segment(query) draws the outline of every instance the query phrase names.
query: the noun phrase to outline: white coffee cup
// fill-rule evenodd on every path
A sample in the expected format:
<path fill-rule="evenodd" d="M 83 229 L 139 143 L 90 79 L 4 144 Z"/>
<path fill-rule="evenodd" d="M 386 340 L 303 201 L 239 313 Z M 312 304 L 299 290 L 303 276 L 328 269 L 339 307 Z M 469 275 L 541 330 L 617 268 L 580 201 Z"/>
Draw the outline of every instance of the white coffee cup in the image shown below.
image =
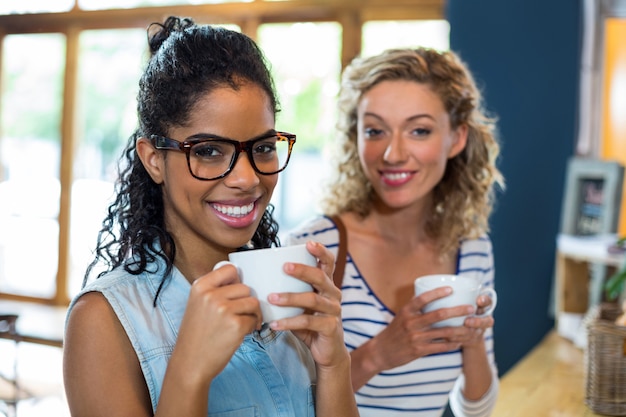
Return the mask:
<path fill-rule="evenodd" d="M 303 313 L 304 309 L 297 307 L 278 306 L 270 304 L 267 300 L 270 293 L 291 293 L 308 292 L 314 290 L 310 284 L 288 275 L 283 270 L 284 264 L 288 262 L 316 266 L 317 262 L 316 258 L 307 251 L 306 244 L 291 246 L 251 250 L 229 253 L 229 261 L 238 268 L 239 275 L 243 283 L 251 288 L 252 295 L 259 299 L 264 324 L 276 320 L 295 316 Z"/>
<path fill-rule="evenodd" d="M 452 294 L 433 301 L 429 303 L 422 309 L 424 313 L 443 308 L 448 308 L 463 305 L 473 305 L 476 309 L 476 301 L 478 296 L 483 295 L 489 296 L 493 301 L 486 311 L 479 315 L 474 315 L 471 317 L 484 317 L 492 314 L 497 304 L 497 292 L 492 288 L 488 288 L 482 287 L 478 279 L 470 276 L 447 274 L 436 274 L 419 277 L 414 281 L 415 294 L 416 296 L 439 287 L 448 286 L 452 288 Z M 462 326 L 466 318 L 471 316 L 460 316 L 450 318 L 434 323 L 431 327 Z"/>

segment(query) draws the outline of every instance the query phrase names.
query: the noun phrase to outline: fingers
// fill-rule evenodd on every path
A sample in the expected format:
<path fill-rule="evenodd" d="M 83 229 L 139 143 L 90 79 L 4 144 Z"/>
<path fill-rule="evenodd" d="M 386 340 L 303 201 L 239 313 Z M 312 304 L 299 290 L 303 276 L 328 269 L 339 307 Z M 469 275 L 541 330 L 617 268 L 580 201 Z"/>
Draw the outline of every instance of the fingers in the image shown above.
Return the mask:
<path fill-rule="evenodd" d="M 426 337 L 429 343 L 444 343 L 459 344 L 466 347 L 484 342 L 485 333 L 490 326 L 486 325 L 490 320 L 471 318 L 467 318 L 463 326 L 453 327 L 449 327 L 433 328 L 423 333 L 423 337 Z M 479 326 L 476 322 L 481 321 Z M 476 323 L 476 327 L 472 326 Z"/>
<path fill-rule="evenodd" d="M 487 312 L 494 301 L 487 295 L 482 295 L 476 298 L 476 307 L 469 305 L 459 305 L 454 307 L 440 308 L 430 311 L 433 306 L 427 306 L 431 303 L 450 294 L 452 289 L 449 287 L 441 287 L 423 293 L 418 296 L 414 297 L 407 307 L 410 313 L 420 318 L 414 321 L 417 326 L 429 326 L 437 322 L 452 318 L 466 316 L 475 317 Z M 490 322 L 476 322 L 478 327 L 489 327 Z M 489 316 L 485 315 L 480 318 L 486 318 Z"/>
<path fill-rule="evenodd" d="M 456 333 L 461 333 L 452 327 L 443 327 L 441 328 L 435 328 L 423 329 L 412 334 L 410 340 L 414 353 L 414 357 L 419 357 L 435 353 L 447 352 L 456 350 L 461 347 L 461 342 L 455 336 Z"/>
<path fill-rule="evenodd" d="M 275 330 L 294 330 L 305 329 L 312 332 L 329 335 L 335 333 L 342 325 L 340 316 L 332 315 L 304 314 L 303 314 L 289 318 L 281 319 L 270 323 L 270 327 Z"/>
<path fill-rule="evenodd" d="M 444 338 L 437 338 L 430 340 L 429 344 L 422 346 L 421 350 L 425 356 L 432 353 L 447 352 L 457 350 L 461 347 L 461 343 L 450 339 Z"/>
<path fill-rule="evenodd" d="M 482 295 L 477 298 L 477 305 L 480 307 L 487 307 L 491 305 L 492 303 L 492 298 L 486 295 Z"/>
<path fill-rule="evenodd" d="M 326 315 L 337 316 L 341 316 L 341 305 L 337 299 L 327 297 L 319 293 L 313 292 L 306 292 L 302 293 L 279 293 L 269 294 L 268 301 L 272 304 L 280 306 L 294 306 L 301 307 L 315 314 L 316 313 Z"/>
<path fill-rule="evenodd" d="M 241 282 L 238 272 L 237 267 L 231 263 L 223 261 L 215 265 L 214 270 L 206 274 L 194 281 L 192 285 L 198 285 L 215 288 L 227 285 L 237 284 Z"/>
<path fill-rule="evenodd" d="M 463 326 L 441 328 L 444 332 L 442 337 L 449 342 L 454 342 L 462 344 L 465 347 L 467 347 L 484 343 L 486 331 L 493 326 L 494 320 L 492 316 L 480 318 L 476 317 L 470 317 L 466 319 Z"/>
<path fill-rule="evenodd" d="M 482 295 L 477 298 L 476 302 L 477 306 L 477 314 L 481 314 L 486 311 L 492 306 L 493 302 L 493 301 L 489 296 L 485 295 Z"/>
<path fill-rule="evenodd" d="M 495 321 L 492 316 L 486 316 L 484 317 L 469 317 L 466 319 L 464 324 L 466 327 L 486 329 L 494 326 Z"/>
<path fill-rule="evenodd" d="M 276 330 L 294 329 L 306 329 L 316 332 L 332 331 L 335 327 L 337 321 L 341 327 L 341 294 L 339 289 L 335 288 L 331 281 L 330 286 L 321 291 L 317 291 L 298 293 L 273 293 L 268 296 L 268 301 L 272 304 L 280 306 L 297 306 L 305 309 L 305 313 L 292 318 L 283 319 L 270 323 L 271 327 Z M 293 275 L 297 277 L 299 271 L 293 271 Z M 318 273 L 322 275 L 322 271 L 318 269 Z M 313 284 L 316 289 L 320 288 Z"/>
<path fill-rule="evenodd" d="M 315 332 L 335 331 L 338 322 L 341 327 L 341 290 L 335 287 L 330 277 L 334 269 L 335 260 L 331 252 L 320 243 L 309 241 L 306 246 L 310 253 L 318 259 L 318 267 L 313 267 L 295 263 L 286 263 L 283 270 L 289 275 L 313 285 L 314 291 L 301 293 L 275 293 L 269 295 L 268 300 L 271 304 L 282 306 L 294 306 L 304 308 L 306 313 L 292 318 L 279 320 L 269 325 L 276 329 L 305 329 Z"/>
<path fill-rule="evenodd" d="M 412 329 L 425 328 L 430 327 L 434 324 L 451 318 L 474 315 L 476 309 L 470 305 L 462 305 L 445 308 L 438 308 L 431 311 L 424 311 L 424 307 L 434 300 L 441 298 L 441 294 L 445 292 L 441 289 L 437 289 L 423 294 L 415 298 L 407 305 L 403 312 L 404 314 L 409 316 L 408 322 Z"/>
<path fill-rule="evenodd" d="M 334 258 L 331 252 L 319 243 L 310 241 L 306 243 L 308 251 L 318 259 L 318 267 L 313 267 L 296 263 L 285 263 L 284 268 L 285 273 L 312 285 L 316 292 L 328 297 L 340 300 L 341 296 L 341 291 L 333 283 L 330 277 L 334 269 Z"/>
<path fill-rule="evenodd" d="M 261 313 L 259 301 L 251 295 L 251 291 L 249 287 L 241 283 L 235 266 L 231 264 L 226 264 L 206 274 L 193 282 L 190 291 L 190 299 L 191 305 L 204 310 L 214 319 L 228 321 L 228 317 L 241 316 L 249 316 L 241 318 L 246 322 L 245 326 L 254 328 L 261 324 Z M 235 317 L 235 321 L 240 320 Z"/>
<path fill-rule="evenodd" d="M 434 289 L 423 293 L 418 296 L 414 297 L 411 303 L 413 309 L 415 309 L 415 312 L 421 312 L 424 306 L 438 299 L 443 298 L 451 294 L 452 294 L 452 288 L 448 286 L 442 286 Z"/>
<path fill-rule="evenodd" d="M 211 304 L 210 315 L 212 320 L 218 320 L 225 323 L 230 322 L 236 327 L 241 328 L 246 334 L 258 327 L 262 321 L 259 303 L 257 299 L 252 297 L 238 298 L 229 298 L 221 297 L 213 292 L 212 296 L 207 297 L 207 302 Z"/>
<path fill-rule="evenodd" d="M 327 276 L 331 277 L 333 273 L 335 265 L 335 258 L 333 254 L 323 245 L 317 242 L 311 241 L 306 242 L 308 252 L 318 259 L 318 265 Z"/>

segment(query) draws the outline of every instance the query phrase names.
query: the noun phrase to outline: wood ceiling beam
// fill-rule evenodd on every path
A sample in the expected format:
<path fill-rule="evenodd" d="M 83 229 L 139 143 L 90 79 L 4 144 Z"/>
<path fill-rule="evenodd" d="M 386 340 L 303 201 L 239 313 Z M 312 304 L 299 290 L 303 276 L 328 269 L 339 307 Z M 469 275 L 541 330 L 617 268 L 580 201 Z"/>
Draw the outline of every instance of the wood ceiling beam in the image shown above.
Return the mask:
<path fill-rule="evenodd" d="M 393 20 L 438 19 L 444 18 L 444 0 L 303 0 L 281 1 L 257 1 L 217 4 L 165 6 L 124 9 L 96 10 L 92 11 L 76 9 L 67 12 L 0 15 L 0 26 L 5 34 L 49 32 L 63 32 L 69 27 L 76 27 L 84 29 L 125 28 L 145 28 L 150 22 L 163 21 L 165 17 L 172 15 L 193 17 L 196 21 L 204 23 L 222 23 L 252 20 L 264 23 L 303 21 L 338 21 L 347 14 L 359 14 L 362 20 Z"/>

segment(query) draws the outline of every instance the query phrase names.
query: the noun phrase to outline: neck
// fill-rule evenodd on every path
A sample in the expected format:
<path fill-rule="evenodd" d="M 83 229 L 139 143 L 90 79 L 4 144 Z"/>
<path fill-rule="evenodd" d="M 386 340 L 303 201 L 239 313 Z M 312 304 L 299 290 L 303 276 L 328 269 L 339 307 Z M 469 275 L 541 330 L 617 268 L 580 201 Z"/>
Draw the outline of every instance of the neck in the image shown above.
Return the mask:
<path fill-rule="evenodd" d="M 375 203 L 370 213 L 363 221 L 368 222 L 368 227 L 375 231 L 380 236 L 391 243 L 395 243 L 410 247 L 433 243 L 431 238 L 427 236 L 425 227 L 430 211 L 427 204 L 417 205 L 397 210 L 393 210 L 386 206 L 380 207 Z"/>
<path fill-rule="evenodd" d="M 228 254 L 233 250 L 225 248 L 217 248 L 201 244 L 194 245 L 192 244 L 182 244 L 178 239 L 174 238 L 176 245 L 176 256 L 173 264 L 178 268 L 185 278 L 191 283 L 202 276 L 211 271 L 216 264 L 221 261 L 228 260 Z"/>

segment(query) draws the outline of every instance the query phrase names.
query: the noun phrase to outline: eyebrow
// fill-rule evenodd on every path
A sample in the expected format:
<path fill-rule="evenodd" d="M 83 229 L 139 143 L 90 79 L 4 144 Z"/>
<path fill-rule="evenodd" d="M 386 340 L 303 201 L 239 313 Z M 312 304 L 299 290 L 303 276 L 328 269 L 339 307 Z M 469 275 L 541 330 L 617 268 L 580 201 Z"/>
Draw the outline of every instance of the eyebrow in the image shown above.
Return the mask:
<path fill-rule="evenodd" d="M 222 140 L 239 141 L 239 140 L 211 133 L 200 132 L 202 133 L 197 133 L 190 136 L 185 139 L 185 141 L 196 139 L 213 139 Z M 263 137 L 272 135 L 278 132 L 274 129 L 268 129 L 268 130 L 260 134 L 248 139 L 242 141 L 245 142 L 252 141 Z"/>
<path fill-rule="evenodd" d="M 427 118 L 434 121 L 436 120 L 433 116 L 427 113 L 421 113 L 423 114 L 418 114 L 411 116 L 405 120 L 408 121 L 413 121 L 422 118 Z M 366 116 L 370 116 L 382 121 L 384 121 L 384 118 L 375 113 L 370 112 L 366 112 L 362 115 L 365 117 Z"/>

